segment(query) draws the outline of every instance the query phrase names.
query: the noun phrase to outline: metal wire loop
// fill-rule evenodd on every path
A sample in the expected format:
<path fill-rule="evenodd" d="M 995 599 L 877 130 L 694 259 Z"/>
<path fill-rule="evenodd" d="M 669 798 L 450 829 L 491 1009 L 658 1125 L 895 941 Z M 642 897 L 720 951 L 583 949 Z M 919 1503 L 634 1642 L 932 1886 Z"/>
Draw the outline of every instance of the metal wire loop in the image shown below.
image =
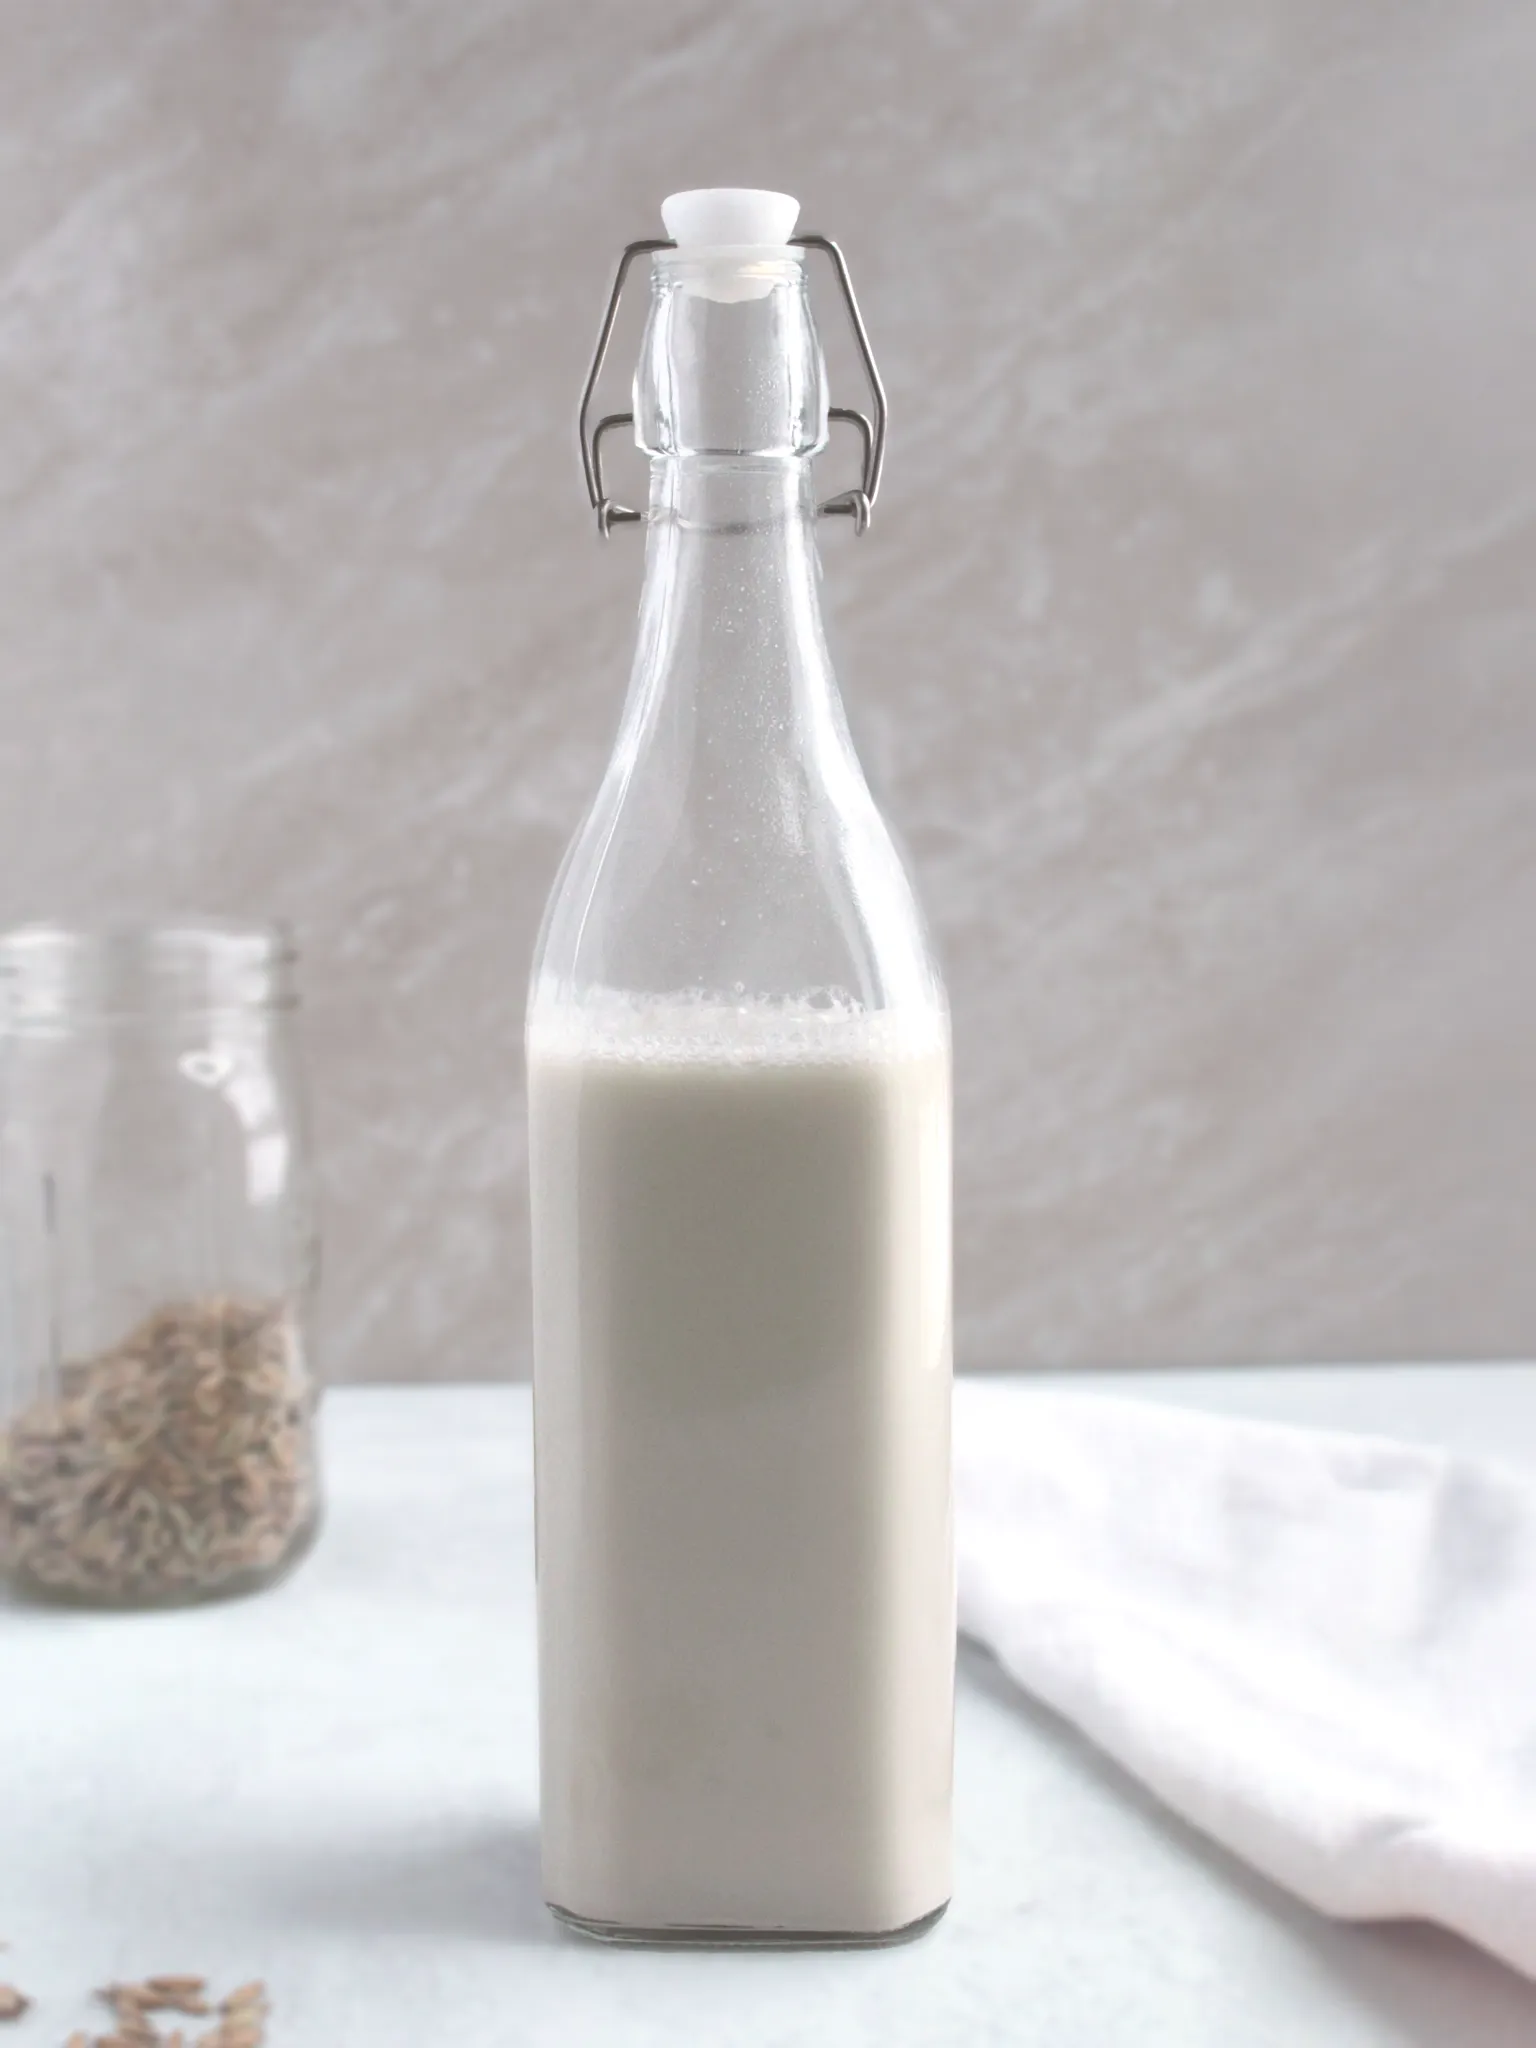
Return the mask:
<path fill-rule="evenodd" d="M 861 488 L 833 496 L 818 507 L 823 516 L 841 514 L 854 516 L 856 535 L 866 532 L 879 487 L 884 463 L 887 428 L 886 397 L 845 260 L 838 244 L 826 236 L 806 234 L 791 238 L 793 245 L 819 250 L 828 256 L 834 267 L 873 403 L 874 425 L 858 410 L 844 407 L 829 407 L 829 419 L 855 424 L 862 436 L 864 458 Z"/>
<path fill-rule="evenodd" d="M 861 437 L 862 483 L 823 501 L 818 507 L 819 515 L 852 517 L 856 536 L 866 532 L 882 475 L 886 439 L 887 411 L 885 394 L 842 252 L 834 241 L 814 233 L 791 237 L 792 246 L 822 251 L 833 263 L 873 402 L 874 422 L 855 408 L 829 407 L 828 420 L 853 425 Z M 589 429 L 589 420 L 598 382 L 607 356 L 627 276 L 635 258 L 677 246 L 668 239 L 647 238 L 628 243 L 620 259 L 581 396 L 578 414 L 578 439 L 585 483 L 601 536 L 606 538 L 615 524 L 644 522 L 644 513 L 608 498 L 602 478 L 601 446 L 603 435 L 623 425 L 633 426 L 633 412 L 607 413 Z"/>

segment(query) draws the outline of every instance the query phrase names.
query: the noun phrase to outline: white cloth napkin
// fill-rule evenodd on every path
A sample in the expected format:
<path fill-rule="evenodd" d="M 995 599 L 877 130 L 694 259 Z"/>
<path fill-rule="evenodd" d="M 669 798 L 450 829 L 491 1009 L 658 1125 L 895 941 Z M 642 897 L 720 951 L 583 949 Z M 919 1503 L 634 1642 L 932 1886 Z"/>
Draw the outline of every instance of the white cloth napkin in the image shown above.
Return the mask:
<path fill-rule="evenodd" d="M 1138 1402 L 962 1379 L 956 1393 L 956 1496 L 961 1628 L 992 1650 L 1021 1686 L 1070 1720 L 1188 1821 L 1322 1912 L 1347 1918 L 1422 1917 L 1452 1927 L 1523 1972 L 1536 1976 L 1536 1484 L 1510 1468 L 1392 1442 L 1220 1418 Z"/>

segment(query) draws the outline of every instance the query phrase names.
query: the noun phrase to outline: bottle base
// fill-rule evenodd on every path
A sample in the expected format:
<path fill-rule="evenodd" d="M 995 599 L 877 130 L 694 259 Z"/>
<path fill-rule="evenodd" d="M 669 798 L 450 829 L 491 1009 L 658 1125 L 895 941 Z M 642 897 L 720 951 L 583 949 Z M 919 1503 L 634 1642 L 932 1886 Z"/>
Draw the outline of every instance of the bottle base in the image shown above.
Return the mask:
<path fill-rule="evenodd" d="M 948 1899 L 918 1919 L 889 1930 L 856 1932 L 702 1924 L 648 1928 L 593 1919 L 577 1914 L 551 1901 L 546 1903 L 557 1922 L 574 1932 L 609 1945 L 676 1948 L 783 1949 L 874 1949 L 898 1946 L 916 1940 L 933 1928 L 948 1910 Z"/>

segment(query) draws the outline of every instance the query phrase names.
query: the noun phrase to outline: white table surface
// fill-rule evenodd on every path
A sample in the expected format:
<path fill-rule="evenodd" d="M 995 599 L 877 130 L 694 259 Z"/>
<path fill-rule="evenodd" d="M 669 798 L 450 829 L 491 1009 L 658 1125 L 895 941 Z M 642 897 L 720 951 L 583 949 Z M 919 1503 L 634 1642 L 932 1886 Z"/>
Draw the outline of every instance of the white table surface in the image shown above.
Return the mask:
<path fill-rule="evenodd" d="M 196 1969 L 226 1985 L 262 1974 L 275 1996 L 272 2048 L 385 2048 L 394 2044 L 861 2048 L 864 2043 L 1069 2048 L 1533 2048 L 1536 1989 L 1448 1935 L 1421 1928 L 1325 1924 L 1177 1824 L 1059 1723 L 1027 1703 L 987 1658 L 963 1649 L 958 1720 L 956 1897 L 947 1920 L 924 1941 L 897 1951 L 845 1954 L 687 1954 L 606 1950 L 555 1930 L 541 1903 L 537 1857 L 529 1407 L 525 1389 L 341 1390 L 326 1406 L 332 1510 L 320 1547 L 289 1585 L 254 1601 L 170 1615 L 100 1618 L 0 1607 L 0 1970 L 39 2000 L 5 2048 L 55 2048 L 91 2014 L 83 1994 L 107 1978 Z M 1111 1381 L 1129 1394 L 1452 1443 L 1536 1465 L 1536 1368 L 1512 1366 L 1142 1375 Z"/>

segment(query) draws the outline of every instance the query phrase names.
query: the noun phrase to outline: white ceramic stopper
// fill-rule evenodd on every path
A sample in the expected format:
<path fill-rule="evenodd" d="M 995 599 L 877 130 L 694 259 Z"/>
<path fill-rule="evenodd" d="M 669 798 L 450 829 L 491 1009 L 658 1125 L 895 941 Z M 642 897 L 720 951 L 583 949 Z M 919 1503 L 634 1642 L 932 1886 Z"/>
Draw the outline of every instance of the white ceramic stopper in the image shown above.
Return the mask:
<path fill-rule="evenodd" d="M 662 203 L 662 218 L 667 233 L 685 255 L 697 260 L 688 266 L 686 288 L 702 297 L 729 304 L 766 297 L 783 268 L 765 269 L 761 260 L 770 252 L 785 250 L 799 213 L 799 202 L 789 195 L 745 188 L 707 188 L 673 194 Z"/>
<path fill-rule="evenodd" d="M 707 188 L 676 193 L 664 200 L 661 211 L 666 232 L 681 249 L 698 250 L 785 245 L 794 228 L 799 212 L 799 202 L 787 194 L 743 188 Z"/>

